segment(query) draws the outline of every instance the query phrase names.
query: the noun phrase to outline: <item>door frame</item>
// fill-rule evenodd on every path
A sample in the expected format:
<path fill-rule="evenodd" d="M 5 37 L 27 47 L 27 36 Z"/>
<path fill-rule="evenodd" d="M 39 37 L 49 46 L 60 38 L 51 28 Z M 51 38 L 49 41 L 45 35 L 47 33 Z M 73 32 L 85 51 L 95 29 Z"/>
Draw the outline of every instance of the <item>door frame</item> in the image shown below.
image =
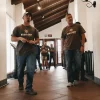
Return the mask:
<path fill-rule="evenodd" d="M 58 54 L 57 45 L 58 47 L 57 40 L 61 39 L 60 40 L 62 39 L 59 38 L 55 38 L 51 39 L 39 39 L 45 42 L 50 41 L 54 41 L 54 44 L 56 56 L 55 61 L 56 59 L 55 63 L 56 65 L 61 66 L 62 65 L 62 61 L 61 63 L 58 63 Z M 61 62 L 62 60 L 62 53 L 61 55 Z M 61 53 L 62 51 L 62 45 L 61 47 Z"/>

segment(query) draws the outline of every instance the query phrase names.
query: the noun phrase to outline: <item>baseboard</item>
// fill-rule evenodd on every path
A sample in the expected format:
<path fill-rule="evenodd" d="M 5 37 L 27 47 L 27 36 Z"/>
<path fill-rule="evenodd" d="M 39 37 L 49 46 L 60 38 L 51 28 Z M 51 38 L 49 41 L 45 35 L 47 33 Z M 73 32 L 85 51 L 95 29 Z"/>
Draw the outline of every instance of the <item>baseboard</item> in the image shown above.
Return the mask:
<path fill-rule="evenodd" d="M 0 83 L 0 88 L 5 86 L 8 85 L 7 80 L 8 79 L 3 79 L 5 80 L 1 80 Z"/>
<path fill-rule="evenodd" d="M 86 75 L 85 77 L 89 80 L 90 80 L 99 85 L 100 85 L 100 78 L 98 78 L 94 76 L 92 76 Z"/>
<path fill-rule="evenodd" d="M 100 85 L 100 78 L 94 77 L 94 82 L 99 85 Z"/>
<path fill-rule="evenodd" d="M 87 75 L 86 73 L 85 77 L 89 80 L 90 80 L 94 82 L 94 76 L 92 75 Z"/>

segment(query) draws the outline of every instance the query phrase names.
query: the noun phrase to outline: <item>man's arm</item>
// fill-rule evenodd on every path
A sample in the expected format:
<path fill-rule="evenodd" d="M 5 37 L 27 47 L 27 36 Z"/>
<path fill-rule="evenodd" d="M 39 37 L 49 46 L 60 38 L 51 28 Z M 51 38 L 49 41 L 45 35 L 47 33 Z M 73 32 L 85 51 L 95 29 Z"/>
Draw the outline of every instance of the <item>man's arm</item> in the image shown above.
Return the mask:
<path fill-rule="evenodd" d="M 81 34 L 82 39 L 81 42 L 81 46 L 84 46 L 85 40 L 85 34 Z"/>
<path fill-rule="evenodd" d="M 20 37 L 11 36 L 11 41 L 14 42 L 18 42 L 20 39 Z"/>
<path fill-rule="evenodd" d="M 81 45 L 80 49 L 81 53 L 84 53 L 84 48 L 85 38 L 85 34 L 81 34 L 82 40 L 81 41 Z"/>
<path fill-rule="evenodd" d="M 22 41 L 24 43 L 28 42 L 28 40 L 22 37 L 11 36 L 11 41 L 14 42 Z"/>

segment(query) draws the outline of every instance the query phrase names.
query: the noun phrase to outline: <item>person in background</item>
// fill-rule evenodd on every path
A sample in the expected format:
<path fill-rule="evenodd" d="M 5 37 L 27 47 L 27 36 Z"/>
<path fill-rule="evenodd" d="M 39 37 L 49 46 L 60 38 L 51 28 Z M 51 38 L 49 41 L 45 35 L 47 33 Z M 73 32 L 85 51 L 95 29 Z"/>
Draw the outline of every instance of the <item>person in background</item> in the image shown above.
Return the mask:
<path fill-rule="evenodd" d="M 79 81 L 79 75 L 81 64 L 81 53 L 85 52 L 84 51 L 85 33 L 84 35 L 85 31 L 82 26 L 78 24 L 74 24 L 73 22 L 73 18 L 71 14 L 66 14 L 66 20 L 68 24 L 63 30 L 62 33 L 61 37 L 62 39 L 62 43 L 64 47 L 65 45 L 65 51 L 64 51 L 66 62 L 67 74 L 68 78 L 68 82 L 67 87 L 73 86 L 74 85 L 78 85 Z M 72 67 L 73 60 L 75 65 L 75 70 L 73 70 L 73 65 Z"/>
<path fill-rule="evenodd" d="M 55 60 L 55 50 L 53 46 L 53 44 L 50 45 L 50 51 L 49 49 L 50 54 L 49 67 L 50 69 L 51 65 L 51 59 L 53 59 L 54 66 L 56 69 Z"/>
<path fill-rule="evenodd" d="M 25 14 L 24 12 L 23 19 L 24 23 L 20 25 L 15 27 L 11 36 L 11 41 L 16 42 L 18 42 L 16 49 L 16 54 L 18 69 L 18 76 L 19 90 L 23 90 L 24 88 L 24 80 L 23 73 L 25 65 L 26 65 L 26 76 L 27 74 L 26 81 L 26 89 L 25 87 L 26 92 L 24 93 L 31 95 L 37 95 L 37 93 L 35 90 L 34 92 L 33 85 L 34 74 L 36 62 L 36 53 L 35 49 L 34 49 L 36 44 L 39 43 L 39 36 L 38 32 L 36 28 L 31 26 L 30 23 L 32 18 L 32 14 L 28 12 L 26 12 Z"/>
<path fill-rule="evenodd" d="M 38 64 L 41 71 L 42 69 L 40 61 L 40 46 L 38 45 L 36 45 L 36 50 L 37 54 L 36 55 L 36 59 L 38 62 Z M 36 64 L 36 68 L 37 70 L 37 66 Z"/>
<path fill-rule="evenodd" d="M 45 41 L 41 48 L 42 59 L 42 63 L 43 69 L 46 65 L 46 69 L 49 68 L 48 61 L 48 54 L 49 50 L 47 44 L 46 46 L 46 42 Z"/>
<path fill-rule="evenodd" d="M 83 81 L 87 81 L 89 79 L 85 78 L 85 71 L 84 67 L 85 57 L 85 53 L 83 51 L 81 61 L 81 72 L 80 76 L 81 74 L 80 79 Z M 80 22 L 76 22 L 76 24 L 80 24 L 81 26 L 81 23 Z M 86 36 L 85 38 L 85 42 L 87 42 Z"/>

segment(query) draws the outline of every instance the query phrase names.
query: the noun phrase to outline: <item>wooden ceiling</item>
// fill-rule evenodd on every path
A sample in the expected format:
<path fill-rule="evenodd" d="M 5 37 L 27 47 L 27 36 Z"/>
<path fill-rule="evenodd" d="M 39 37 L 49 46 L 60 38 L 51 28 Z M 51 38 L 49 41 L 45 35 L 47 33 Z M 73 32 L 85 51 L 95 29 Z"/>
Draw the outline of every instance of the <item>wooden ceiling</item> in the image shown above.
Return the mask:
<path fill-rule="evenodd" d="M 60 22 L 62 21 L 60 20 L 66 16 L 64 15 L 68 12 L 67 11 L 69 0 L 11 0 L 11 4 L 15 4 L 16 5 L 20 3 L 23 3 L 24 7 L 24 9 L 28 12 L 32 13 L 33 17 L 32 20 L 33 18 L 33 22 L 36 28 L 40 31 L 41 31 L 47 28 Z M 39 4 L 41 8 L 41 10 L 38 10 L 37 8 Z M 71 2 L 73 1 L 75 0 L 71 0 Z"/>

